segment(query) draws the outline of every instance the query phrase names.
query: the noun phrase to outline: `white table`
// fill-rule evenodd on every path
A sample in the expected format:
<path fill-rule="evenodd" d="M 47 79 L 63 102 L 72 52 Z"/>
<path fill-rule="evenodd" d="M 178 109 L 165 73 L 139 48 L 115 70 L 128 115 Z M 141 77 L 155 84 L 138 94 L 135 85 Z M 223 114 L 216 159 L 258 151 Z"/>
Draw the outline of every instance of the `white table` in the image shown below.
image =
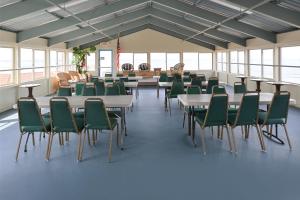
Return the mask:
<path fill-rule="evenodd" d="M 190 109 L 188 110 L 193 110 L 195 106 L 208 106 L 212 95 L 210 94 L 204 94 L 194 95 L 181 94 L 183 95 L 178 95 L 178 99 L 184 107 L 188 107 Z M 262 105 L 267 105 L 271 104 L 274 93 L 259 93 L 260 97 L 259 100 L 259 104 Z M 231 105 L 239 105 L 241 101 L 243 94 L 228 94 L 228 104 Z M 191 127 L 193 119 L 192 118 L 194 117 L 191 111 L 188 114 L 188 134 L 194 137 L 194 133 L 192 134 Z M 294 99 L 290 99 L 290 104 L 294 105 L 295 103 L 296 105 L 296 100 Z"/>
<path fill-rule="evenodd" d="M 68 99 L 70 107 L 73 108 L 83 108 L 84 106 L 85 100 L 89 98 L 101 98 L 103 101 L 106 107 L 111 108 L 120 108 L 121 110 L 121 129 L 124 130 L 125 128 L 125 134 L 126 136 L 127 132 L 125 121 L 125 109 L 132 106 L 133 100 L 133 96 L 131 95 L 119 95 L 115 96 L 78 96 L 64 97 Z M 40 108 L 49 108 L 50 106 L 50 102 L 51 96 L 46 96 L 44 97 L 37 97 L 36 100 L 37 103 Z"/>
<path fill-rule="evenodd" d="M 142 76 L 138 76 L 130 77 L 131 76 L 127 77 L 129 76 L 124 76 L 124 78 L 128 78 L 128 80 L 133 81 L 137 81 L 143 79 L 143 77 Z M 99 79 L 106 80 L 111 80 L 115 81 L 120 79 L 121 78 L 123 77 L 99 77 Z"/>

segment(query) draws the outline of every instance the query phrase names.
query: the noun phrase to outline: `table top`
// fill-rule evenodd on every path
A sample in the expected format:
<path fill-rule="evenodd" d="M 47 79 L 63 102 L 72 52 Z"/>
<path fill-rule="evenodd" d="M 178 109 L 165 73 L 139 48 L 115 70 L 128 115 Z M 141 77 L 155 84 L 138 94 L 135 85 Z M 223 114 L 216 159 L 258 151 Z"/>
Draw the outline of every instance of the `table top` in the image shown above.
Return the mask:
<path fill-rule="evenodd" d="M 248 78 L 249 76 L 242 75 L 238 75 L 238 76 L 235 77 L 237 78 Z"/>
<path fill-rule="evenodd" d="M 73 108 L 84 107 L 84 103 L 86 99 L 91 98 L 101 98 L 106 106 L 107 107 L 129 107 L 132 105 L 133 99 L 133 95 L 120 95 L 116 96 L 78 96 L 64 97 L 68 99 L 71 108 L 72 107 Z M 43 97 L 39 97 L 35 98 L 37 103 L 39 107 L 44 108 L 49 108 L 50 99 L 53 98 L 50 96 L 47 96 Z"/>
<path fill-rule="evenodd" d="M 278 85 L 289 85 L 291 84 L 286 82 L 280 81 L 269 81 L 271 82 L 267 82 L 267 84 Z"/>
<path fill-rule="evenodd" d="M 130 88 L 137 88 L 138 86 L 138 82 L 124 82 L 124 86 Z M 105 86 L 109 86 L 113 84 L 112 82 L 105 82 Z"/>
<path fill-rule="evenodd" d="M 22 84 L 24 85 L 20 85 L 19 87 L 24 88 L 31 88 L 29 87 L 33 88 L 31 87 L 37 87 L 41 85 L 42 84 Z"/>
<path fill-rule="evenodd" d="M 212 94 L 207 94 L 191 95 L 181 94 L 183 95 L 178 95 L 178 100 L 185 106 L 194 106 L 209 105 Z M 262 105 L 266 105 L 271 103 L 274 94 L 272 93 L 259 93 L 260 97 L 259 99 L 259 103 Z M 228 101 L 229 105 L 239 105 L 241 101 L 243 94 L 228 94 Z M 290 99 L 290 104 L 296 104 L 296 100 L 294 99 Z"/>
<path fill-rule="evenodd" d="M 159 82 L 159 87 L 171 87 L 173 83 L 174 82 Z M 191 82 L 184 82 L 184 86 L 190 86 L 191 84 Z"/>
<path fill-rule="evenodd" d="M 259 82 L 265 82 L 270 81 L 268 79 L 260 78 L 253 78 L 249 80 Z"/>
<path fill-rule="evenodd" d="M 139 80 L 143 79 L 143 76 L 137 76 L 131 77 L 125 76 L 123 77 L 99 77 L 99 79 L 106 80 L 119 80 L 121 78 L 128 78 L 128 80 Z"/>

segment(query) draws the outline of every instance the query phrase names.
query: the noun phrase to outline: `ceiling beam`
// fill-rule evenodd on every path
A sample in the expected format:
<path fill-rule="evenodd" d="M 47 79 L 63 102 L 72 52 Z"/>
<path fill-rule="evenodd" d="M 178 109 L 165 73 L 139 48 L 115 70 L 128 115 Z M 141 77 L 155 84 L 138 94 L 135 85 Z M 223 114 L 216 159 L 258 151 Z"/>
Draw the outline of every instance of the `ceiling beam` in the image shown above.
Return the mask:
<path fill-rule="evenodd" d="M 153 3 L 158 3 L 158 4 L 178 11 L 195 16 L 200 18 L 211 22 L 217 25 L 218 24 L 227 19 L 223 16 L 209 11 L 204 9 L 193 6 L 183 2 L 170 0 L 152 0 L 155 2 Z M 226 27 L 245 34 L 255 37 L 260 38 L 273 43 L 276 43 L 277 39 L 276 38 L 276 34 L 256 27 L 247 24 L 242 22 L 240 22 L 234 19 L 232 19 L 222 24 L 222 26 Z"/>
<path fill-rule="evenodd" d="M 46 9 L 50 7 L 52 7 L 52 5 L 42 0 L 25 0 L 27 1 L 22 1 L 12 4 L 5 6 L 0 8 L 0 24 L 1 24 L 13 19 L 24 16 L 33 12 L 34 12 Z M 68 0 L 52 0 L 54 3 L 59 4 L 64 3 L 70 1 Z"/>
<path fill-rule="evenodd" d="M 187 27 L 193 29 L 197 31 L 202 31 L 206 29 L 207 27 L 191 21 L 187 20 L 182 17 L 181 17 L 164 12 L 158 9 L 152 9 L 150 13 L 153 16 L 172 22 L 181 26 Z M 242 46 L 246 46 L 246 40 L 242 38 L 235 36 L 219 31 L 215 29 L 212 29 L 208 31 L 207 30 L 206 34 L 220 39 L 225 40 L 229 42 L 233 42 L 234 43 Z"/>
<path fill-rule="evenodd" d="M 145 17 L 143 16 L 148 15 L 151 8 L 146 8 L 137 11 L 122 15 L 112 19 L 106 20 L 92 25 L 97 29 L 102 30 L 109 28 L 109 27 L 135 20 L 138 18 Z M 48 40 L 48 46 L 51 46 L 57 44 L 57 43 L 66 42 L 80 38 L 95 32 L 91 27 L 83 27 L 83 28 L 69 32 L 53 37 Z"/>
<path fill-rule="evenodd" d="M 179 34 L 184 35 L 187 37 L 191 36 L 191 35 L 195 34 L 195 31 L 188 30 L 183 28 L 179 26 L 161 19 L 155 17 L 151 17 L 150 20 L 150 24 L 153 24 L 157 26 L 163 27 L 171 31 L 181 33 Z M 226 42 L 223 42 L 219 40 L 202 35 L 198 35 L 195 37 L 193 37 L 197 40 L 217 46 L 227 49 L 228 47 Z"/>
<path fill-rule="evenodd" d="M 61 19 L 42 25 L 26 30 L 22 31 L 17 34 L 17 42 L 20 42 L 44 35 L 62 29 L 79 24 L 80 23 L 82 23 L 77 19 L 76 19 L 72 16 L 71 16 Z M 81 19 L 81 20 L 86 21 L 117 12 L 128 8 L 134 6 L 148 2 L 148 0 L 128 0 L 124 1 L 118 1 L 107 5 L 96 7 L 95 9 L 86 11 L 78 14 L 76 16 Z"/>
<path fill-rule="evenodd" d="M 279 6 L 274 3 L 269 2 L 262 5 L 252 10 L 266 16 L 271 17 L 285 23 L 295 27 L 300 28 L 300 14 L 299 12 L 284 8 Z M 252 6 L 261 2 L 263 1 L 261 0 L 250 0 L 252 1 L 246 0 L 225 0 L 227 1 L 243 7 L 246 8 L 252 7 Z"/>

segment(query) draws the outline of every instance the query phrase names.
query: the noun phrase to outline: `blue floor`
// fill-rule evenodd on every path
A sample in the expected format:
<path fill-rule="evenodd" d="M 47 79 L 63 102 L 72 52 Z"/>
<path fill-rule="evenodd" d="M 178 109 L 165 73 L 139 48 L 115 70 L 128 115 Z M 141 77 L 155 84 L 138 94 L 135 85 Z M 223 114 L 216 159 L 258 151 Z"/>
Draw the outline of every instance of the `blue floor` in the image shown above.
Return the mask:
<path fill-rule="evenodd" d="M 44 157 L 47 140 L 44 139 L 34 147 L 30 144 L 27 154 L 21 151 L 18 163 L 14 161 L 16 146 L 19 135 L 19 131 L 15 111 L 10 111 L 0 115 L 0 200 L 42 200 L 68 199 L 72 200 L 93 199 L 114 200 L 118 199 L 129 200 L 141 200 L 168 199 L 173 200 L 196 199 L 214 199 L 251 200 L 255 199 L 290 200 L 300 199 L 300 138 L 299 129 L 300 109 L 291 108 L 289 112 L 288 128 L 294 149 L 289 151 L 288 145 L 279 145 L 270 141 L 265 138 L 267 153 L 261 153 L 256 133 L 253 128 L 248 141 L 243 140 L 238 127 L 236 135 L 239 153 L 235 156 L 228 152 L 227 136 L 221 141 L 212 136 L 209 130 L 206 130 L 207 155 L 203 157 L 199 137 L 199 126 L 196 130 L 198 147 L 192 147 L 186 128 L 182 128 L 183 111 L 179 109 L 176 99 L 173 101 L 171 118 L 164 110 L 163 97 L 156 99 L 156 89 L 142 89 L 140 93 L 139 99 L 135 101 L 133 112 L 127 112 L 128 135 L 125 139 L 125 150 L 121 151 L 114 144 L 113 153 L 113 163 L 108 163 L 107 155 L 108 151 L 107 145 L 108 137 L 104 132 L 95 147 L 85 145 L 83 162 L 77 163 L 76 158 L 77 139 L 74 134 L 69 143 L 62 147 L 58 146 L 58 137 L 55 138 L 50 161 L 46 162 Z M 281 135 L 285 139 L 282 130 Z"/>

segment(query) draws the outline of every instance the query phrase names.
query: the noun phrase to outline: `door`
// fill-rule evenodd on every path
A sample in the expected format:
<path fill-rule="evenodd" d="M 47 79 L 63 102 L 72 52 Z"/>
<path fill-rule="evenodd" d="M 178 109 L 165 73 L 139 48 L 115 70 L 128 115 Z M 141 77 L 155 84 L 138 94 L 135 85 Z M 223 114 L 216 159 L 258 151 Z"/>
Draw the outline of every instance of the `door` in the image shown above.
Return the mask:
<path fill-rule="evenodd" d="M 104 77 L 106 73 L 113 73 L 113 54 L 112 50 L 99 50 L 99 75 L 100 77 Z"/>

